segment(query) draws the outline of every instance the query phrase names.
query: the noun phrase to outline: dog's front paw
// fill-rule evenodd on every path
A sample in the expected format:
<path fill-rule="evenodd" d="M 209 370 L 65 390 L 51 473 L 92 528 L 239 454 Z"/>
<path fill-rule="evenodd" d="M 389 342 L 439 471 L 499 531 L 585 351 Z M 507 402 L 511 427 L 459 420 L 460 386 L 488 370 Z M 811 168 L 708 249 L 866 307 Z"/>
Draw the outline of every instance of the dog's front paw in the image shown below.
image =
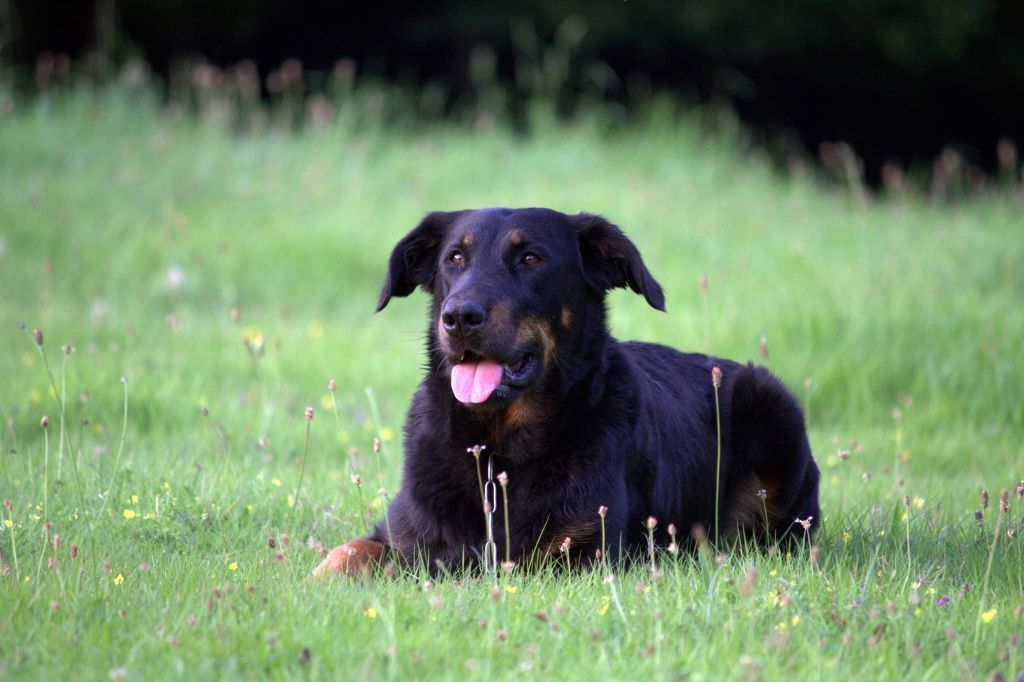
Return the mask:
<path fill-rule="evenodd" d="M 357 576 L 369 571 L 378 564 L 386 547 L 381 543 L 364 538 L 358 538 L 349 541 L 333 549 L 319 565 L 312 572 L 312 577 L 319 577 L 340 574 L 351 576 Z"/>

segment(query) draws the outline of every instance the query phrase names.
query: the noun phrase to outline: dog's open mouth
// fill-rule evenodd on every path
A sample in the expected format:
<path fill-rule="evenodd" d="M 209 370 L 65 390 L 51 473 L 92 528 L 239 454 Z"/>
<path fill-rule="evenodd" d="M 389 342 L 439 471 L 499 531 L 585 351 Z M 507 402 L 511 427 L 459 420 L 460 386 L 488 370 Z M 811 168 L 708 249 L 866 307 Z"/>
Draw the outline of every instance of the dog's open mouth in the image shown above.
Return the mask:
<path fill-rule="evenodd" d="M 451 385 L 454 395 L 461 403 L 474 405 L 488 402 L 492 397 L 504 399 L 511 398 L 520 390 L 527 387 L 536 377 L 539 364 L 536 355 L 532 353 L 524 353 L 511 362 L 502 364 L 468 352 L 452 364 L 451 377 Z"/>

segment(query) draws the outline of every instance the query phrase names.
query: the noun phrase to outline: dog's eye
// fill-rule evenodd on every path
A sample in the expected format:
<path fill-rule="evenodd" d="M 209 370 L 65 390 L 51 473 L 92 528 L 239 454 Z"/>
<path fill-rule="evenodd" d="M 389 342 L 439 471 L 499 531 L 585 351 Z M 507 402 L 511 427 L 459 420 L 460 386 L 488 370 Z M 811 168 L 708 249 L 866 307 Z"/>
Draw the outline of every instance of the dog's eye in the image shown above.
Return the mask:
<path fill-rule="evenodd" d="M 535 265 L 541 261 L 540 257 L 536 254 L 531 252 L 527 252 L 522 256 L 521 261 L 522 264 L 529 266 Z"/>
<path fill-rule="evenodd" d="M 449 261 L 453 264 L 457 266 L 462 266 L 464 263 L 464 256 L 462 252 L 458 250 L 454 250 L 449 256 Z"/>

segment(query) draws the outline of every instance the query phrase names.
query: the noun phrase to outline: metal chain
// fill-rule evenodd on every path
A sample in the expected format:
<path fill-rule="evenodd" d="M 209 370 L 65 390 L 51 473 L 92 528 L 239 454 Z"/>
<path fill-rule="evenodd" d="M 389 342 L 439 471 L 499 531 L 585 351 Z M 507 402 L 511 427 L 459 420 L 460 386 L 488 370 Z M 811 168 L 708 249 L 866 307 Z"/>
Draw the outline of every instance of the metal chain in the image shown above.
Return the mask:
<path fill-rule="evenodd" d="M 497 494 L 493 471 L 493 457 L 489 456 L 487 466 L 487 480 L 484 486 L 484 508 L 486 523 L 486 539 L 483 554 L 484 571 L 492 575 L 497 569 L 497 549 L 493 533 L 493 521 L 497 500 Z"/>

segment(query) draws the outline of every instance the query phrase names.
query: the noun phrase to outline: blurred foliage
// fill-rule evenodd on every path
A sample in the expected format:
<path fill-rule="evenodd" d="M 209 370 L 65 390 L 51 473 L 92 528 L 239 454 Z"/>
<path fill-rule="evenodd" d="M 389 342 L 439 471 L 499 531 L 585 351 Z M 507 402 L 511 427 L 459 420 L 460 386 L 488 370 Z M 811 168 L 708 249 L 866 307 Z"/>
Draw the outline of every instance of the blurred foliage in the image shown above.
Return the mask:
<path fill-rule="evenodd" d="M 520 121 L 528 101 L 539 93 L 554 100 L 563 116 L 573 114 L 597 99 L 618 104 L 625 113 L 644 105 L 654 92 L 667 89 L 687 101 L 718 101 L 733 107 L 785 155 L 800 147 L 816 150 L 822 142 L 846 140 L 866 162 L 868 180 L 878 180 L 885 160 L 930 162 L 947 144 L 989 171 L 997 166 L 996 143 L 1001 136 L 1021 140 L 1024 130 L 1024 4 L 1016 0 L 979 0 L 970 4 L 944 0 L 795 0 L 648 2 L 521 1 L 497 5 L 451 0 L 434 3 L 345 4 L 318 0 L 210 0 L 98 0 L 94 3 L 18 0 L 10 7 L 13 42 L 4 51 L 17 63 L 29 65 L 44 51 L 70 51 L 73 58 L 91 54 L 99 66 L 141 56 L 158 74 L 170 75 L 176 62 L 197 56 L 222 65 L 252 58 L 260 74 L 267 74 L 289 58 L 299 58 L 308 71 L 327 73 L 340 57 L 353 58 L 360 70 L 421 91 L 442 114 L 458 110 L 473 94 L 485 91 L 490 105 Z"/>

